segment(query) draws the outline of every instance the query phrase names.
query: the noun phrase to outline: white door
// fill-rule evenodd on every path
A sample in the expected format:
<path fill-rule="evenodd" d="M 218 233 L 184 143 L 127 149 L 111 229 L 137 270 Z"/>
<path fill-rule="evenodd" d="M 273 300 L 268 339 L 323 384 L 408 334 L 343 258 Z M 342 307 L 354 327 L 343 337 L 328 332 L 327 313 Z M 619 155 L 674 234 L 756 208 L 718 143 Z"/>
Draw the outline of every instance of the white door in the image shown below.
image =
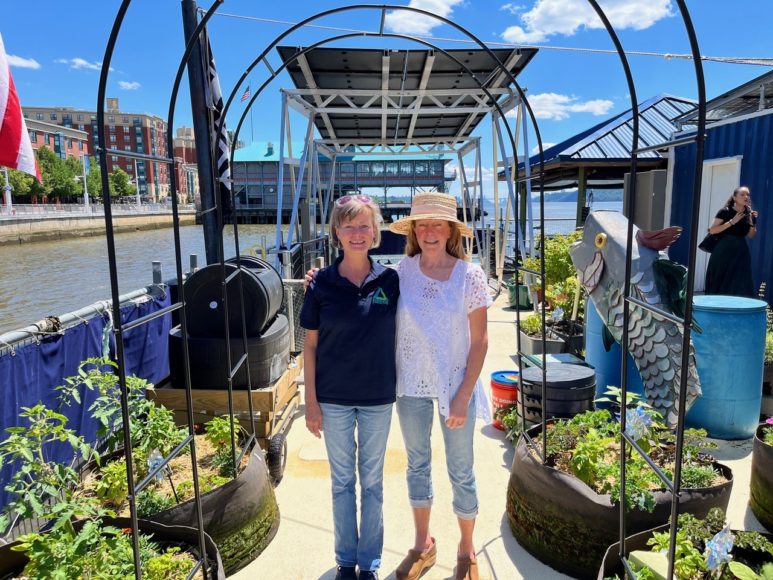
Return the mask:
<path fill-rule="evenodd" d="M 704 162 L 702 182 L 698 241 L 702 240 L 706 233 L 716 214 L 723 206 L 734 190 L 740 184 L 741 156 L 729 158 L 717 159 Z M 695 282 L 695 291 L 703 291 L 705 287 L 705 276 L 708 263 L 709 254 L 696 248 L 697 253 L 695 265 L 696 269 Z"/>

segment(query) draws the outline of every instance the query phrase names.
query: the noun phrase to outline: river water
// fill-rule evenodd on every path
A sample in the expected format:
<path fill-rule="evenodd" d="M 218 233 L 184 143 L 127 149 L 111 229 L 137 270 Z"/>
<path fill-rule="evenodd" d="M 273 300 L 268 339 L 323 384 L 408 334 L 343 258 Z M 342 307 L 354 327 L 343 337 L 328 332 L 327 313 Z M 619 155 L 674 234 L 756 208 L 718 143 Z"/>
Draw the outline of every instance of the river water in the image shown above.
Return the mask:
<path fill-rule="evenodd" d="M 111 298 L 106 241 L 104 237 L 85 237 L 80 238 L 6 246 L 0 246 L 0 334 L 26 326 L 50 315 L 58 316 L 81 308 L 97 301 Z M 152 261 L 161 261 L 164 279 L 173 278 L 175 274 L 173 233 L 171 228 L 118 234 L 115 239 L 118 261 L 119 291 L 125 293 L 152 283 Z M 199 267 L 206 265 L 203 234 L 200 226 L 187 226 L 180 229 L 183 267 L 187 271 L 190 254 L 197 254 Z M 275 225 L 239 225 L 240 248 L 259 247 L 264 235 L 269 246 L 274 246 Z M 546 219 L 572 219 L 576 212 L 574 203 L 552 202 L 546 204 Z M 226 258 L 235 255 L 232 227 L 226 227 L 225 250 Z M 594 209 L 621 209 L 621 202 L 595 203 Z"/>

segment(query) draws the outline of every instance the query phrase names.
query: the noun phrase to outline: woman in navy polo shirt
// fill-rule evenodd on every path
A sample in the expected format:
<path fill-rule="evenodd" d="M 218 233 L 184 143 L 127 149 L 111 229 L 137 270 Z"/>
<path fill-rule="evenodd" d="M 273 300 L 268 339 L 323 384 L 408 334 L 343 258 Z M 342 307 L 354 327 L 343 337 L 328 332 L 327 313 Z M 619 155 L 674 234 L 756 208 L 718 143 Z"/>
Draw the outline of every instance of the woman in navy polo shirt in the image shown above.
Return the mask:
<path fill-rule="evenodd" d="M 379 223 L 382 218 L 377 205 L 364 195 L 347 196 L 336 201 L 331 217 L 332 244 L 344 250 L 344 256 L 319 272 L 307 291 L 300 318 L 301 325 L 307 330 L 304 344 L 305 412 L 307 428 L 318 438 L 323 431 L 331 471 L 336 561 L 338 565 L 336 580 L 369 580 L 377 577 L 383 546 L 383 470 L 386 446 L 396 394 L 395 339 L 395 320 L 399 291 L 398 273 L 370 260 L 367 251 L 380 243 Z M 361 488 L 359 527 L 355 487 L 358 474 Z"/>

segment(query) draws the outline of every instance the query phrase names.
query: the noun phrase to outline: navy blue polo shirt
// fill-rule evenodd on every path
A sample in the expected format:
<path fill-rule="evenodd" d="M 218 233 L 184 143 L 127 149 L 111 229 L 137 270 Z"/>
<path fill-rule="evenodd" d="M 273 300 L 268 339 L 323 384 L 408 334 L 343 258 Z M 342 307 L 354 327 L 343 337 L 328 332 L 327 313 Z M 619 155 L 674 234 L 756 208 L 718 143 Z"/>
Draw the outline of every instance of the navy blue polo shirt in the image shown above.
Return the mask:
<path fill-rule="evenodd" d="M 338 273 L 339 258 L 333 265 L 319 271 L 313 284 L 308 288 L 300 316 L 300 323 L 303 328 L 319 331 L 316 358 L 316 394 L 318 402 L 351 406 L 371 406 L 392 403 L 396 398 L 396 373 L 395 358 L 396 310 L 399 293 L 399 281 L 397 272 L 380 264 L 371 262 L 371 270 L 360 288 Z"/>

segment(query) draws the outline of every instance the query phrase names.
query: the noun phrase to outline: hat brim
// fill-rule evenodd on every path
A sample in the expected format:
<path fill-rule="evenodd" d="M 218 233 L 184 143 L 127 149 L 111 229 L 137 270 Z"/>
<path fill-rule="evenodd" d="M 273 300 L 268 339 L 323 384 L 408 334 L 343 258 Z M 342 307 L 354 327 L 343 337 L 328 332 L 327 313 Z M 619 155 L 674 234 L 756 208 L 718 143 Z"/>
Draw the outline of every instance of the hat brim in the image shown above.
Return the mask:
<path fill-rule="evenodd" d="M 411 228 L 411 223 L 418 220 L 440 220 L 447 221 L 456 225 L 459 229 L 462 236 L 472 238 L 474 234 L 472 229 L 458 219 L 453 219 L 449 220 L 448 216 L 436 214 L 425 214 L 414 216 L 407 216 L 400 219 L 395 222 L 389 224 L 389 230 L 395 233 L 407 236 Z"/>

